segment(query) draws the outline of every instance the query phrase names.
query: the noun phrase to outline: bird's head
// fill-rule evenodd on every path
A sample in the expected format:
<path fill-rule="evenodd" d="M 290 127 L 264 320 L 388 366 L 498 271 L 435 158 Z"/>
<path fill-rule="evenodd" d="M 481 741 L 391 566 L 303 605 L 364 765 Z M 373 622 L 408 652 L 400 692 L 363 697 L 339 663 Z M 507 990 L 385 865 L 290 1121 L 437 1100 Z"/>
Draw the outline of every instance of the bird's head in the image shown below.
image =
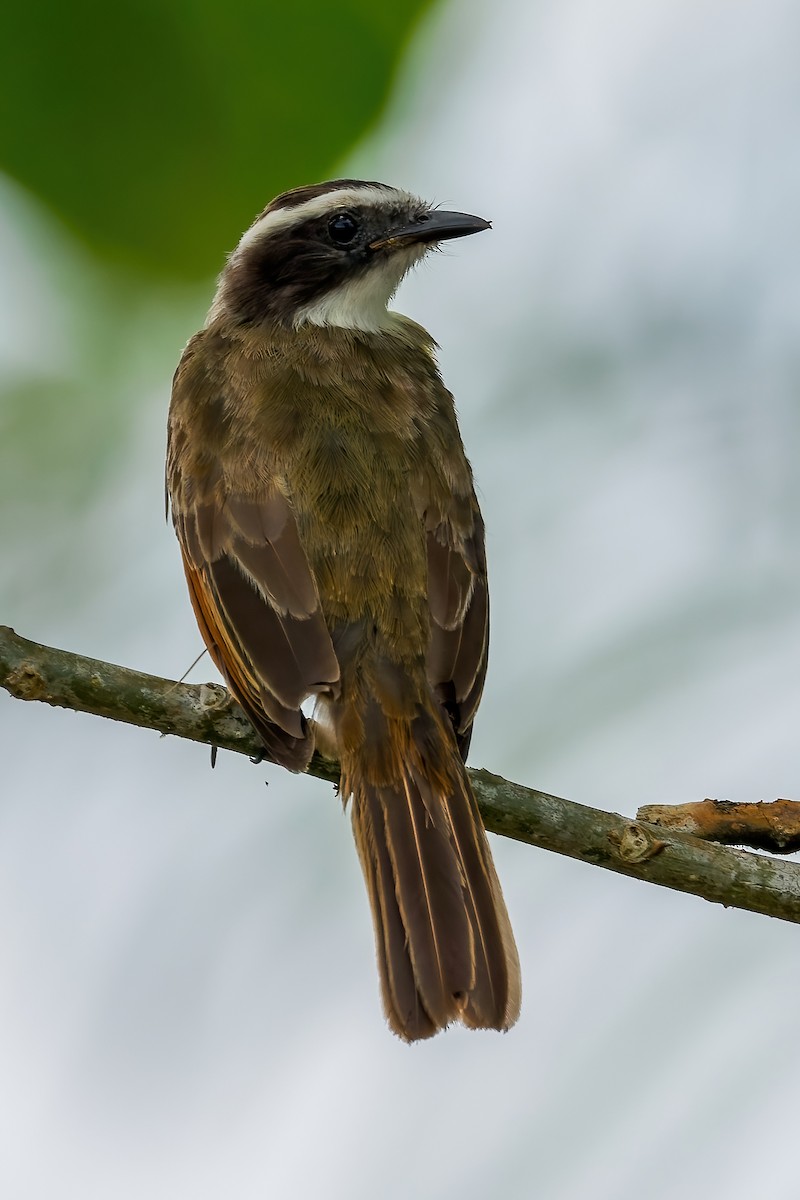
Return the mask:
<path fill-rule="evenodd" d="M 222 273 L 209 321 L 221 316 L 246 324 L 266 322 L 297 328 L 304 325 L 331 326 L 376 332 L 388 323 L 387 306 L 405 274 L 430 250 L 445 240 L 461 237 L 490 228 L 490 223 L 479 217 L 437 209 L 408 193 L 380 183 L 344 179 L 300 188 L 281 194 L 268 205 L 242 237 Z"/>

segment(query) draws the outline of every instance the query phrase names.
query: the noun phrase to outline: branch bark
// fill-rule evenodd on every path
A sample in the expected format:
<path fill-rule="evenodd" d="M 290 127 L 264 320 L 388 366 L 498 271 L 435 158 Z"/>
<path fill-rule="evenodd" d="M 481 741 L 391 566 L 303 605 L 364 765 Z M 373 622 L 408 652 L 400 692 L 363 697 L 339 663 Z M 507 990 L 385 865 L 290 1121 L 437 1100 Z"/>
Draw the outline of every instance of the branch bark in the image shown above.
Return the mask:
<path fill-rule="evenodd" d="M 800 865 L 701 841 L 683 832 L 587 807 L 507 780 L 483 770 L 470 770 L 470 776 L 487 830 L 634 878 L 695 895 L 724 906 L 740 908 L 800 923 Z M 0 685 L 19 700 L 35 700 L 152 729 L 254 757 L 259 754 L 260 742 L 244 714 L 220 684 L 181 684 L 28 641 L 9 628 L 0 626 Z M 315 755 L 308 773 L 331 782 L 339 780 L 337 766 Z"/>
<path fill-rule="evenodd" d="M 800 850 L 800 802 L 787 799 L 778 799 L 770 802 L 742 803 L 725 800 L 707 799 L 699 802 L 676 805 L 649 805 L 638 808 L 637 818 L 657 825 L 661 828 L 684 832 L 701 839 L 728 845 L 746 846 L 779 854 L 790 854 Z"/>

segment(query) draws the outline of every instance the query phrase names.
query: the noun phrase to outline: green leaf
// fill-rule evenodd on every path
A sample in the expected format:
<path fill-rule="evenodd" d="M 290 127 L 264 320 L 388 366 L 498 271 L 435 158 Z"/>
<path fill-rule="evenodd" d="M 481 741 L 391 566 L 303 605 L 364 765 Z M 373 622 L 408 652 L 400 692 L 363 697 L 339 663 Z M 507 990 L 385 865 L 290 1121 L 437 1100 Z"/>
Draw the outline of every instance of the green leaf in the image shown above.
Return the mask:
<path fill-rule="evenodd" d="M 371 126 L 386 100 L 398 61 L 417 19 L 432 0 L 409 0 L 401 5 L 373 0 L 289 0 L 282 4 L 244 0 L 127 0 L 113 6 L 99 0 L 17 2 L 5 7 L 0 52 L 0 167 L 47 203 L 95 252 L 139 270 L 180 278 L 206 277 L 221 265 L 221 248 L 229 246 L 269 199 L 283 189 L 328 177 L 344 153 Z"/>

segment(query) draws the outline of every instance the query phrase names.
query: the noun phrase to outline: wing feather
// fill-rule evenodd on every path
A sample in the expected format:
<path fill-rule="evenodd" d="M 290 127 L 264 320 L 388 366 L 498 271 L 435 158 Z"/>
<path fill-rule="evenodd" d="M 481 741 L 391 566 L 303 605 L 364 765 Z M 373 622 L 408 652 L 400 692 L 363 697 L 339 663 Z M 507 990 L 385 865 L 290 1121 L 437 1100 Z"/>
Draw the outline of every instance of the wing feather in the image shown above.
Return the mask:
<path fill-rule="evenodd" d="M 484 544 L 484 527 L 476 502 L 473 510 L 474 524 L 469 532 L 458 532 L 447 519 L 429 525 L 427 536 L 428 558 L 428 593 L 431 618 L 431 632 L 427 663 L 428 675 L 440 700 L 452 720 L 462 757 L 466 757 L 474 719 L 482 693 L 488 660 L 489 603 Z"/>
<path fill-rule="evenodd" d="M 337 689 L 339 665 L 321 609 L 317 589 L 300 540 L 289 502 L 276 488 L 263 499 L 226 492 L 218 477 L 202 498 L 184 507 L 173 498 L 174 521 L 182 551 L 193 606 L 206 644 L 230 688 L 259 731 L 271 758 L 295 770 L 306 766 L 314 747 L 300 706 L 309 695 Z"/>

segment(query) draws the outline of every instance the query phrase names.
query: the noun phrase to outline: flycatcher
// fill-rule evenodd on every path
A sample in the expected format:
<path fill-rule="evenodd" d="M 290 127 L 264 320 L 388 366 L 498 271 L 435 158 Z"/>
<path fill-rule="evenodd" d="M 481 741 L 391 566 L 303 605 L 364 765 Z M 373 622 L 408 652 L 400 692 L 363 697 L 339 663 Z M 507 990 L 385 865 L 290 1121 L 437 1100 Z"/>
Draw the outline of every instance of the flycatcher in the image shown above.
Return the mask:
<path fill-rule="evenodd" d="M 520 978 L 516 946 L 486 837 L 464 764 L 487 664 L 488 600 L 483 524 L 454 409 L 435 362 L 435 342 L 418 324 L 386 308 L 406 272 L 440 243 L 490 228 L 480 217 L 440 210 L 403 191 L 375 182 L 340 180 L 288 191 L 271 202 L 244 235 L 223 269 L 205 327 L 189 341 L 175 375 L 169 419 L 167 484 L 194 612 L 210 654 L 262 739 L 266 757 L 296 772 L 306 769 L 315 746 L 340 763 L 342 797 L 351 801 L 353 829 L 371 904 L 384 1007 L 391 1029 L 408 1042 L 428 1037 L 456 1020 L 472 1028 L 507 1029 L 519 1016 Z M 314 702 L 313 720 L 301 711 L 307 699 Z"/>

